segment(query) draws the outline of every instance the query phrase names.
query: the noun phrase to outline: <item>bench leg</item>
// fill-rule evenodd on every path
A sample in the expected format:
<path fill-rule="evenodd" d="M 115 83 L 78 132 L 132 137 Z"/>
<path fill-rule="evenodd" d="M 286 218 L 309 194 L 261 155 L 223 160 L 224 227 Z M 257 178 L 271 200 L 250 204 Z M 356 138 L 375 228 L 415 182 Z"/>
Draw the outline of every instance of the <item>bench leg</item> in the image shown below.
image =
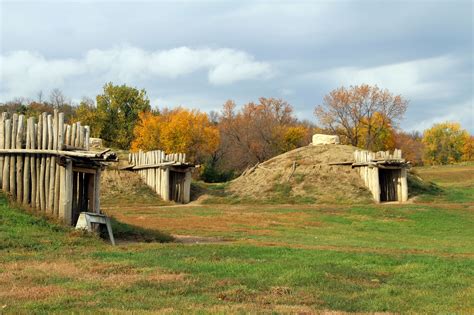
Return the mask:
<path fill-rule="evenodd" d="M 108 232 L 110 240 L 113 246 L 114 245 L 115 247 L 115 242 L 113 234 L 111 225 L 110 220 L 108 217 L 106 220 L 106 225 Z"/>

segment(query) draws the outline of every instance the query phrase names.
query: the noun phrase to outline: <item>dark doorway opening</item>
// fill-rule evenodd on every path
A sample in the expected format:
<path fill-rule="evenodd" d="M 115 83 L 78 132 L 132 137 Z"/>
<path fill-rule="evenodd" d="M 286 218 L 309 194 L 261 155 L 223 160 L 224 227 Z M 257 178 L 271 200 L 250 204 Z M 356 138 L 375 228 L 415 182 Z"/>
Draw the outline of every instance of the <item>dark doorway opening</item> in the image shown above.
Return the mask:
<path fill-rule="evenodd" d="M 170 171 L 170 179 L 169 177 L 170 183 L 169 187 L 170 191 L 170 200 L 172 200 L 179 203 L 184 203 L 184 190 L 185 174 L 184 172 Z"/>
<path fill-rule="evenodd" d="M 398 182 L 401 175 L 401 169 L 385 169 L 379 168 L 379 176 L 380 194 L 381 192 L 380 199 L 381 202 L 394 201 L 398 201 Z"/>

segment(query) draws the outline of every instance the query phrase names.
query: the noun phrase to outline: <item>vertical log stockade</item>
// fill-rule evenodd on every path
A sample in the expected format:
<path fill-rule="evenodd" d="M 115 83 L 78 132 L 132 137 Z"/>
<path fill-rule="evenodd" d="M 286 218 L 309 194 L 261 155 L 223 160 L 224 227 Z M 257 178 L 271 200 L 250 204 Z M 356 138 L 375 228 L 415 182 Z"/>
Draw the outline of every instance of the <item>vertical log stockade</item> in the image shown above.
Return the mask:
<path fill-rule="evenodd" d="M 7 113 L 2 113 L 0 121 L 0 188 L 15 201 L 25 206 L 52 216 L 63 219 L 67 224 L 74 224 L 79 211 L 90 211 L 99 212 L 99 188 L 101 163 L 110 160 L 115 160 L 115 155 L 107 150 L 100 152 L 89 152 L 89 144 L 90 130 L 88 126 L 83 126 L 78 122 L 71 124 L 64 124 L 64 114 L 55 110 L 53 114 L 43 113 L 37 117 L 31 117 L 26 119 L 24 115 L 13 114 L 9 118 Z"/>

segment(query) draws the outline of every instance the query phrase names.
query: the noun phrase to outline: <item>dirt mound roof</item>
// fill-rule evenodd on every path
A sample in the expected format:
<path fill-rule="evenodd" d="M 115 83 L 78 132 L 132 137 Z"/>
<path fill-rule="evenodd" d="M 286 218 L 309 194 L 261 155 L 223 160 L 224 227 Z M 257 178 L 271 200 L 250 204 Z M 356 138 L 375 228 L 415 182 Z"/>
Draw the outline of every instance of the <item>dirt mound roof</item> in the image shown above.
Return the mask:
<path fill-rule="evenodd" d="M 346 162 L 353 161 L 353 153 L 357 148 L 346 145 L 310 145 L 305 147 L 299 148 L 275 157 L 245 171 L 242 175 L 231 182 L 229 186 L 229 191 L 236 196 L 247 198 L 285 203 L 310 203 L 317 202 L 324 203 L 328 202 L 335 203 L 371 202 L 370 194 L 356 170 L 352 169 L 350 165 L 329 165 L 333 162 Z"/>

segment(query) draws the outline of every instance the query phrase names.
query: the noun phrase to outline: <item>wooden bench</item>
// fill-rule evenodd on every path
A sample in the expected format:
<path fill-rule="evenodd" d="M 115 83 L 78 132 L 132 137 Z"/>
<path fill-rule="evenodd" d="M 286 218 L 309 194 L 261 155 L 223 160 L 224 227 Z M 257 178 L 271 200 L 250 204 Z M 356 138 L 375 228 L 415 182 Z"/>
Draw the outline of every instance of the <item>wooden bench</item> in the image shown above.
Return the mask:
<path fill-rule="evenodd" d="M 96 213 L 88 212 L 81 212 L 76 225 L 76 229 L 84 229 L 91 232 L 93 231 L 92 224 L 105 225 L 107 229 L 111 243 L 115 246 L 115 242 L 112 230 L 110 219 L 105 215 Z"/>

